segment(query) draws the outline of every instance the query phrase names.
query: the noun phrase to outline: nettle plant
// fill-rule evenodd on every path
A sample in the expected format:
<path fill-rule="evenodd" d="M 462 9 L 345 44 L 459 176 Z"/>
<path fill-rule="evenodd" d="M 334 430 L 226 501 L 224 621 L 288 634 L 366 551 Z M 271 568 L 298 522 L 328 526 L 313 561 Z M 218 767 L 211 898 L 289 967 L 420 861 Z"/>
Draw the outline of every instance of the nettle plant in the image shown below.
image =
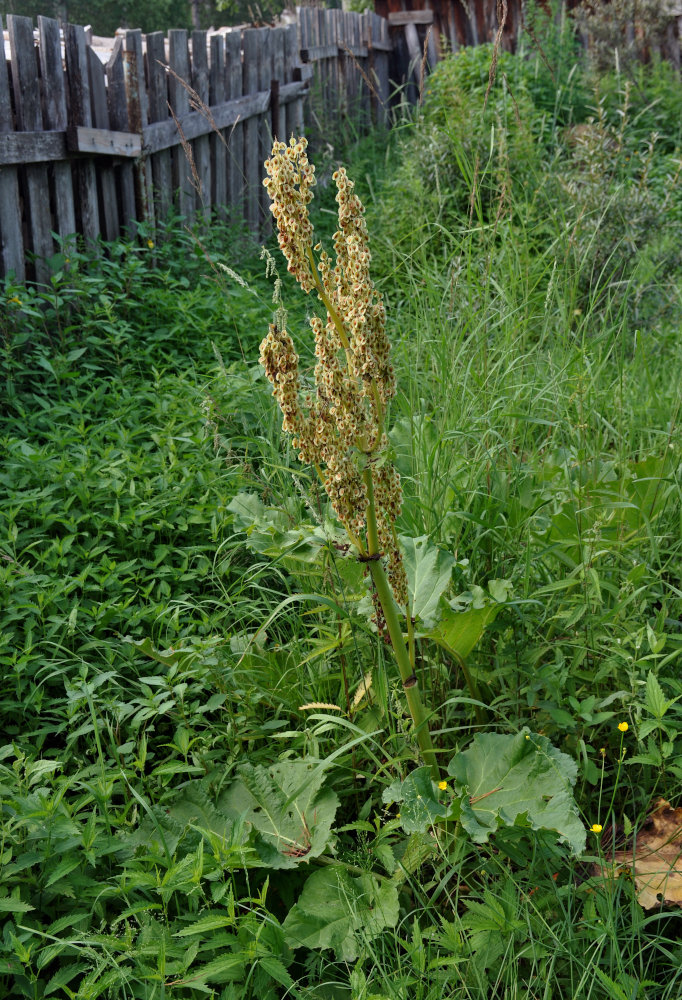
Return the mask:
<path fill-rule="evenodd" d="M 513 735 L 481 733 L 467 751 L 453 755 L 447 766 L 453 789 L 442 778 L 415 669 L 415 547 L 426 539 L 399 539 L 396 527 L 402 500 L 400 477 L 391 460 L 387 430 L 388 406 L 396 391 L 395 373 L 391 364 L 384 303 L 371 278 L 369 238 L 362 205 L 344 168 L 334 172 L 338 218 L 333 259 L 316 240 L 309 214 L 315 180 L 314 166 L 308 160 L 306 139 L 291 139 L 288 145 L 277 140 L 265 165 L 268 177 L 264 180 L 277 226 L 279 243 L 289 270 L 305 293 L 315 293 L 325 315 L 309 318 L 315 345 L 314 387 L 305 389 L 294 342 L 285 327 L 285 314 L 281 308 L 260 346 L 260 359 L 282 413 L 284 433 L 290 435 L 300 461 L 316 469 L 335 514 L 349 538 L 349 553 L 363 565 L 372 585 L 373 616 L 380 638 L 390 643 L 424 765 L 385 790 L 384 801 L 401 803 L 401 823 L 408 834 L 423 831 L 444 821 L 459 820 L 475 840 L 483 841 L 501 825 L 523 825 L 557 831 L 576 851 L 584 847 L 584 833 L 571 792 L 577 773 L 575 762 L 554 748 L 545 738 L 526 731 Z M 446 605 L 430 631 L 419 632 L 452 651 L 462 665 L 462 615 L 476 642 L 485 626 L 487 611 L 474 620 Z M 429 547 L 420 567 L 437 602 L 449 584 L 454 558 Z M 406 573 L 403 546 L 411 551 L 412 581 Z M 465 672 L 474 699 L 479 699 L 472 678 Z"/>

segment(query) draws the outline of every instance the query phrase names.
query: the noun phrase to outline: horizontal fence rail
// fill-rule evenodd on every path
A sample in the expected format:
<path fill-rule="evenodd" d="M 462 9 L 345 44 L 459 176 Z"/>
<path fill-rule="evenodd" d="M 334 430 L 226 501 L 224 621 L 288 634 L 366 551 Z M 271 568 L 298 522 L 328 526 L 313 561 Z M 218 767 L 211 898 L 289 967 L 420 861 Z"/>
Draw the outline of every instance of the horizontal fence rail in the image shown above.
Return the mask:
<path fill-rule="evenodd" d="M 88 244 L 113 239 L 142 225 L 149 237 L 174 208 L 189 223 L 215 212 L 244 220 L 255 236 L 267 234 L 270 220 L 261 173 L 273 139 L 303 134 L 313 119 L 332 135 L 340 119 L 349 118 L 357 132 L 386 123 L 390 91 L 388 60 L 391 47 L 387 22 L 376 15 L 301 7 L 295 23 L 281 27 L 225 29 L 215 33 L 179 30 L 144 35 L 138 30 L 121 32 L 114 40 L 92 39 L 84 28 L 39 16 L 36 30 L 30 18 L 8 15 L 4 58 L 0 59 L 0 275 L 46 283 L 50 276 L 49 259 L 58 249 L 57 239 L 78 234 Z"/>

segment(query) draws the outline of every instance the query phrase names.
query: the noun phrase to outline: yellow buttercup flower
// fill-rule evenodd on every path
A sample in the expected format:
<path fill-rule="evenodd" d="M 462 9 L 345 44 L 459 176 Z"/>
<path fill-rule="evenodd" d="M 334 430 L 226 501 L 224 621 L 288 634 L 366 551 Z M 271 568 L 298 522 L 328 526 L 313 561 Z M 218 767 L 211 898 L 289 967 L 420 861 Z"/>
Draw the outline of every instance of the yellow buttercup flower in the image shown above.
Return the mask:
<path fill-rule="evenodd" d="M 622 722 L 618 724 L 618 730 L 623 733 L 627 732 L 629 728 L 629 726 L 627 722 Z"/>
<path fill-rule="evenodd" d="M 603 828 L 601 824 L 593 824 L 591 827 L 591 832 L 597 834 L 601 833 Z"/>
<path fill-rule="evenodd" d="M 153 240 L 149 239 L 147 241 L 147 245 L 149 249 L 153 249 L 154 248 L 154 244 Z"/>
<path fill-rule="evenodd" d="M 446 781 L 439 781 L 438 786 L 439 790 L 444 791 L 446 790 L 448 786 Z"/>

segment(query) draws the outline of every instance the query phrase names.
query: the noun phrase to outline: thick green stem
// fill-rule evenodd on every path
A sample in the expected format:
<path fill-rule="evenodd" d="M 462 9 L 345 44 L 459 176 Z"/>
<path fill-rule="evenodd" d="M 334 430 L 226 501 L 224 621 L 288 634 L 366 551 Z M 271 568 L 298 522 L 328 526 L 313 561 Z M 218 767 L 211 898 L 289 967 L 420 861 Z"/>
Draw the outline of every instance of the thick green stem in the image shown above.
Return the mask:
<path fill-rule="evenodd" d="M 436 757 L 418 684 L 403 635 L 402 629 L 391 589 L 380 558 L 371 469 L 368 465 L 363 474 L 368 499 L 367 522 L 367 534 L 368 564 L 374 585 L 382 608 L 395 658 L 398 666 L 407 703 L 415 728 L 416 737 L 424 761 L 431 769 L 433 780 L 438 781 L 440 776 Z"/>
<path fill-rule="evenodd" d="M 417 741 L 424 761 L 430 767 L 434 780 L 439 781 L 439 769 L 414 668 L 413 658 L 406 645 L 391 588 L 381 563 L 378 536 L 371 467 L 367 466 L 363 474 L 368 500 L 367 525 L 367 549 L 366 554 L 360 541 L 351 535 L 352 540 L 368 563 L 370 571 L 384 615 L 395 657 L 399 669 L 407 703 L 415 728 Z M 318 274 L 317 266 L 311 247 L 307 247 L 307 253 L 318 294 L 337 331 L 350 368 L 350 342 L 343 323 L 328 295 Z M 375 449 L 381 440 L 384 418 L 383 407 L 376 383 L 372 380 L 370 391 L 376 413 L 377 429 L 376 440 L 369 446 Z M 366 446 L 360 450 L 368 451 Z"/>

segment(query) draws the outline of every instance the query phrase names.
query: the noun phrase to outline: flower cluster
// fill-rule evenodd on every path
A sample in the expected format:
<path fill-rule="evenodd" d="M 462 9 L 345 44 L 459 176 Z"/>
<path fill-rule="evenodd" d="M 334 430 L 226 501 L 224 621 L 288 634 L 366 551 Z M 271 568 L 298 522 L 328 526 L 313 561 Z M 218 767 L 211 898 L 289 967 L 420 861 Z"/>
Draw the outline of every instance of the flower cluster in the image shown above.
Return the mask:
<path fill-rule="evenodd" d="M 350 367 L 355 376 L 368 382 L 373 380 L 384 403 L 395 394 L 395 381 L 392 367 L 389 362 L 389 343 L 385 333 L 385 307 L 370 278 L 370 260 L 369 241 L 362 203 L 354 191 L 354 183 L 348 179 L 345 169 L 341 168 L 332 175 L 337 185 L 337 195 L 339 227 L 333 238 L 337 264 L 334 269 L 335 287 L 333 291 L 333 300 L 349 331 L 350 351 Z"/>
<path fill-rule="evenodd" d="M 307 249 L 312 245 L 313 230 L 308 215 L 308 205 L 313 196 L 312 188 L 315 184 L 314 166 L 309 163 L 306 154 L 307 141 L 304 137 L 295 142 L 293 138 L 288 146 L 283 142 L 274 142 L 271 158 L 264 162 L 268 176 L 263 182 L 271 199 L 271 211 L 276 221 L 279 237 L 279 246 L 288 263 L 288 268 L 307 293 L 315 284 Z"/>
<path fill-rule="evenodd" d="M 324 486 L 337 516 L 363 549 L 369 502 L 367 475 L 369 469 L 380 549 L 386 560 L 388 577 L 399 605 L 407 604 L 407 582 L 394 528 L 403 501 L 399 475 L 386 459 L 388 443 L 384 430 L 385 406 L 395 393 L 395 375 L 389 359 L 390 346 L 385 330 L 385 306 L 370 277 L 370 249 L 364 209 L 343 167 L 333 174 L 337 189 L 338 228 L 334 236 L 334 260 L 319 244 L 313 247 L 313 229 L 307 213 L 315 181 L 313 168 L 306 155 L 307 140 L 292 138 L 288 145 L 277 141 L 265 165 L 268 176 L 264 182 L 272 201 L 271 210 L 277 224 L 279 244 L 291 272 L 306 293 L 315 290 L 327 313 L 324 320 L 317 315 L 309 320 L 315 343 L 315 392 L 301 393 L 296 352 L 289 334 L 273 325 L 261 345 L 260 359 L 284 417 L 283 429 L 291 435 L 300 460 L 322 469 Z"/>

